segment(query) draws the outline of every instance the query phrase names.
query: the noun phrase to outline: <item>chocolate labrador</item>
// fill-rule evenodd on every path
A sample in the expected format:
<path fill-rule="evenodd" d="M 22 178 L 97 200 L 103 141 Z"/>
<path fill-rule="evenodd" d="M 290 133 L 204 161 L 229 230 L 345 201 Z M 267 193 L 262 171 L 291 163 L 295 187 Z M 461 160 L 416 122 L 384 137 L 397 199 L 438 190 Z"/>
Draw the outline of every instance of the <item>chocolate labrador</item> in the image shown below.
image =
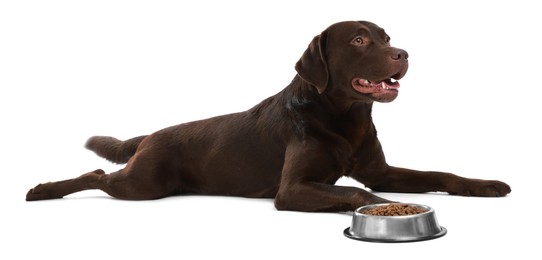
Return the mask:
<path fill-rule="evenodd" d="M 97 136 L 89 139 L 85 147 L 112 162 L 127 165 L 123 170 L 108 174 L 99 169 L 68 180 L 39 184 L 28 192 L 26 197 L 27 201 L 61 198 L 72 193 L 90 189 L 99 189 L 116 198 L 130 200 L 150 200 L 178 194 L 198 194 L 236 196 L 259 198 L 274 198 L 275 207 L 280 210 L 313 211 L 350 211 L 367 204 L 390 202 L 363 189 L 333 185 L 342 176 L 352 177 L 374 191 L 420 193 L 437 191 L 466 196 L 504 196 L 512 191 L 508 185 L 500 181 L 463 178 L 450 173 L 420 171 L 388 166 L 371 115 L 373 102 L 392 102 L 398 95 L 399 81 L 407 73 L 409 55 L 406 51 L 391 46 L 389 37 L 383 29 L 372 23 L 363 21 L 350 21 L 333 24 L 313 39 L 295 66 L 297 74 L 289 85 L 279 93 L 266 99 L 247 111 L 169 127 L 147 136 L 142 136 L 123 141 L 111 137 Z"/>

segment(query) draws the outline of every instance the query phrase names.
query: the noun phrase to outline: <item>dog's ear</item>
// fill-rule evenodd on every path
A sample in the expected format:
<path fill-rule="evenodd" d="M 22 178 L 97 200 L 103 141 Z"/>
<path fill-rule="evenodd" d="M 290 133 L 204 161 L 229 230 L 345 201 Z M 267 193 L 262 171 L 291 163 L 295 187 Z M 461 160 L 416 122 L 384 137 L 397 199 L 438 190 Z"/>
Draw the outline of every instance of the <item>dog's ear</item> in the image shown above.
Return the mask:
<path fill-rule="evenodd" d="M 300 59 L 296 64 L 295 68 L 298 74 L 302 79 L 311 84 L 315 86 L 320 94 L 324 92 L 327 86 L 328 82 L 328 71 L 326 59 L 325 54 L 325 46 L 327 38 L 327 32 L 325 31 L 319 35 L 314 38 L 309 45 L 309 46 Z"/>

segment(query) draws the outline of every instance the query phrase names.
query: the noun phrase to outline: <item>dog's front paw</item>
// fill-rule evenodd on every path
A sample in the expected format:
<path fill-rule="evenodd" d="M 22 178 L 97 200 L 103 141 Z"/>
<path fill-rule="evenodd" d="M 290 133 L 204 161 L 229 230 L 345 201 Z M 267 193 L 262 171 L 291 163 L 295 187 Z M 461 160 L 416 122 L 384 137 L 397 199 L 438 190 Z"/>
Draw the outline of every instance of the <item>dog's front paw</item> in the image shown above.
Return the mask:
<path fill-rule="evenodd" d="M 48 183 L 44 183 L 46 184 L 40 184 L 33 188 L 28 191 L 26 195 L 26 201 L 31 201 L 42 200 L 60 198 L 62 197 L 55 196 L 49 191 L 48 187 Z"/>
<path fill-rule="evenodd" d="M 467 181 L 458 186 L 456 190 L 448 193 L 455 195 L 468 196 L 491 197 L 502 197 L 506 195 L 512 191 L 509 185 L 503 182 L 494 180 L 484 180 L 468 179 Z"/>

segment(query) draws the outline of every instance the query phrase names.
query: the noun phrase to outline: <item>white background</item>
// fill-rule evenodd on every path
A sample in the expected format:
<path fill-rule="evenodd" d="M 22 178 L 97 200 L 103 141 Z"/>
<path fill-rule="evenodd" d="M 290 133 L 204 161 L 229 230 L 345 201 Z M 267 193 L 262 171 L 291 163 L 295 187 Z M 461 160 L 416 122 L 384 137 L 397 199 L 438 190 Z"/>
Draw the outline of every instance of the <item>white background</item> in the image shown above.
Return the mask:
<path fill-rule="evenodd" d="M 1 1 L 0 6 L 0 40 L 1 190 L 2 212 L 0 217 L 1 259 L 206 259 L 294 259 L 378 258 L 383 259 L 507 259 L 536 254 L 538 244 L 528 234 L 540 235 L 539 216 L 532 215 L 539 201 L 541 138 L 540 118 L 542 85 L 539 78 L 542 58 L 539 8 L 525 1 L 429 1 L 422 3 L 407 1 L 236 1 Z M 324 214 L 275 211 L 272 200 L 200 196 L 181 196 L 154 201 L 130 202 L 112 199 L 99 191 L 86 191 L 58 200 L 28 203 L 24 201 L 25 193 L 37 183 L 71 178 L 98 168 L 113 171 L 122 166 L 110 164 L 82 147 L 86 139 L 94 135 L 110 135 L 122 139 L 149 133 L 174 124 L 247 109 L 284 88 L 295 75 L 294 66 L 312 38 L 331 24 L 342 20 L 369 20 L 386 29 L 394 45 L 409 51 L 410 69 L 403 81 L 398 99 L 391 104 L 375 104 L 374 117 L 389 164 L 425 170 L 442 170 L 480 179 L 497 179 L 510 183 L 513 192 L 505 198 L 469 198 L 436 194 L 379 194 L 389 199 L 426 204 L 435 207 L 440 224 L 448 229 L 448 235 L 436 240 L 403 244 L 384 244 L 361 242 L 345 238 L 342 233 L 352 218 L 346 214 Z M 364 186 L 342 178 L 340 184 Z"/>

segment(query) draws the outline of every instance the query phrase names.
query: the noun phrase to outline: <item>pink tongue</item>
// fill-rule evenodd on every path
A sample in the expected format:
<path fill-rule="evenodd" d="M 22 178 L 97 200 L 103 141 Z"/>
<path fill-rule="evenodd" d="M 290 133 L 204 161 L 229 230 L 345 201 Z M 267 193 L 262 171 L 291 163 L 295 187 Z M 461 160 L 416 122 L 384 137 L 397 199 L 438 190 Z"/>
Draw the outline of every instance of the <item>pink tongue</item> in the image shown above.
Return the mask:
<path fill-rule="evenodd" d="M 400 87 L 400 83 L 398 81 L 392 82 L 394 83 L 383 81 L 382 83 L 389 87 L 389 88 L 394 89 L 398 89 Z"/>

